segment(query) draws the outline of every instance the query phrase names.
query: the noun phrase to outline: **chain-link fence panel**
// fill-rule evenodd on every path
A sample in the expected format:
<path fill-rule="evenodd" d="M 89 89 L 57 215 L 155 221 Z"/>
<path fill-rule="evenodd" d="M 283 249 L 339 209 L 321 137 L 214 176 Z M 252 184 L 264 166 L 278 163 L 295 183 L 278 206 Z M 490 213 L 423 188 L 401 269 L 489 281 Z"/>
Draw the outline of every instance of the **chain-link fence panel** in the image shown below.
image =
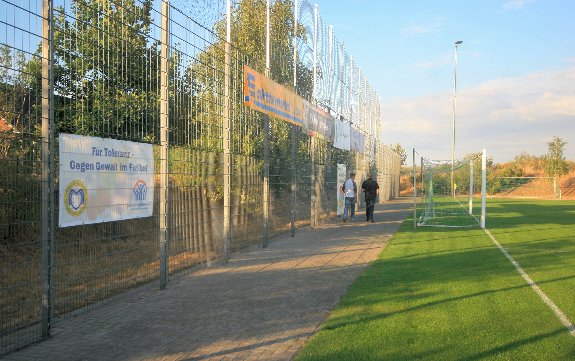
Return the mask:
<path fill-rule="evenodd" d="M 269 46 L 266 50 L 266 0 L 240 0 L 228 1 L 184 0 L 126 0 L 122 1 L 70 0 L 34 0 L 23 2 L 0 0 L 0 254 L 0 355 L 49 337 L 51 327 L 61 318 L 88 310 L 138 285 L 166 285 L 169 274 L 216 262 L 226 262 L 231 252 L 254 246 L 266 246 L 269 238 L 307 225 L 317 226 L 337 220 L 337 163 L 355 171 L 359 182 L 372 170 L 381 184 L 381 200 L 398 196 L 399 156 L 380 143 L 381 111 L 376 91 L 310 1 L 275 0 L 270 2 Z M 153 169 L 149 199 L 152 204 L 149 217 L 95 219 L 69 226 L 59 223 L 60 214 L 71 210 L 58 206 L 66 194 L 60 194 L 61 171 L 70 155 L 60 153 L 61 134 L 80 136 L 84 145 L 95 140 L 132 143 L 150 147 Z M 244 106 L 245 65 L 294 92 L 331 118 L 343 119 L 365 142 L 351 150 L 334 148 L 332 139 Z M 99 207 L 126 207 L 115 194 L 132 191 L 132 184 L 83 189 L 81 195 L 97 193 Z M 68 192 L 67 204 L 75 206 L 81 194 Z M 115 178 L 111 170 L 93 176 Z M 78 174 L 92 171 L 87 164 Z"/>

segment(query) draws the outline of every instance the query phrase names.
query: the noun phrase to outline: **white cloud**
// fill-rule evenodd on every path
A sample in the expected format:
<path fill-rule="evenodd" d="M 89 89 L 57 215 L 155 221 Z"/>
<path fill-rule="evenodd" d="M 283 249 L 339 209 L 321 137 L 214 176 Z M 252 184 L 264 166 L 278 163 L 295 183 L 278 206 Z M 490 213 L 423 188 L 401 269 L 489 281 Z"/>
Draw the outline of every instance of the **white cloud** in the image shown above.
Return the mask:
<path fill-rule="evenodd" d="M 453 66 L 454 58 L 453 50 L 450 50 L 450 52 L 431 60 L 425 61 L 420 62 L 415 64 L 415 68 L 426 69 L 431 69 L 446 66 L 446 65 Z M 465 58 L 470 58 L 479 59 L 483 57 L 483 53 L 478 51 L 470 50 L 465 50 Z"/>
<path fill-rule="evenodd" d="M 534 2 L 534 0 L 512 0 L 505 2 L 502 6 L 502 10 L 505 11 L 509 11 L 518 10 L 522 8 L 526 5 L 530 3 Z"/>
<path fill-rule="evenodd" d="M 444 66 L 453 62 L 453 55 L 446 55 L 439 58 L 429 61 L 417 63 L 415 66 L 418 68 L 429 69 L 436 68 Z"/>
<path fill-rule="evenodd" d="M 417 23 L 412 23 L 406 26 L 401 29 L 401 33 L 405 36 L 410 36 L 425 35 L 439 32 L 443 26 L 444 21 L 440 19 L 436 19 L 426 23 L 415 24 Z"/>
<path fill-rule="evenodd" d="M 460 156 L 486 147 L 496 161 L 510 160 L 523 151 L 536 155 L 544 154 L 547 150 L 547 142 L 554 136 L 559 136 L 568 142 L 565 155 L 570 159 L 575 160 L 575 82 L 575 66 L 562 70 L 544 71 L 513 78 L 502 78 L 487 82 L 471 88 L 458 90 L 456 118 L 456 156 Z M 384 143 L 399 143 L 408 149 L 415 147 L 431 158 L 443 159 L 450 158 L 451 150 L 452 115 L 452 93 L 448 91 L 414 98 L 390 100 L 383 104 L 384 116 Z"/>

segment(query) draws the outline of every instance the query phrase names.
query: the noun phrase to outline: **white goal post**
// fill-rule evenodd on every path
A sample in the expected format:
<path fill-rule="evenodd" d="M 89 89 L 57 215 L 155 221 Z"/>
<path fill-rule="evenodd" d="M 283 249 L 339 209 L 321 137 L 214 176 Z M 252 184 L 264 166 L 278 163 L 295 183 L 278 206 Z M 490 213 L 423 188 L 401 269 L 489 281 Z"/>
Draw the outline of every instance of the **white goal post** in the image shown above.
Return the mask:
<path fill-rule="evenodd" d="M 420 156 L 419 173 L 417 168 L 416 157 L 417 152 L 414 147 L 413 151 L 414 217 L 414 228 L 422 226 L 449 227 L 468 227 L 479 226 L 485 229 L 486 207 L 486 149 L 479 153 L 472 154 L 456 162 L 431 160 Z M 473 204 L 480 194 L 481 201 L 480 208 Z M 475 171 L 481 166 L 481 172 Z"/>

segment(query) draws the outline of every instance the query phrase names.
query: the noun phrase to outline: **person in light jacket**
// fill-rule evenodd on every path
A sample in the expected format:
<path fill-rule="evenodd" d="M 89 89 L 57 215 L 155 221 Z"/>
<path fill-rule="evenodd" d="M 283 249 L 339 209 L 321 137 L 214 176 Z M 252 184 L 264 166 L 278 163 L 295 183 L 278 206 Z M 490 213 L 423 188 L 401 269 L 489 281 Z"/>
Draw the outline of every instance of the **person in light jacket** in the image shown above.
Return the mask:
<path fill-rule="evenodd" d="M 350 215 L 350 219 L 352 223 L 355 215 L 355 205 L 358 201 L 357 196 L 357 185 L 355 181 L 355 173 L 351 172 L 349 177 L 342 186 L 341 190 L 344 194 L 345 199 L 345 203 L 342 222 L 346 222 L 348 217 L 348 212 Z"/>

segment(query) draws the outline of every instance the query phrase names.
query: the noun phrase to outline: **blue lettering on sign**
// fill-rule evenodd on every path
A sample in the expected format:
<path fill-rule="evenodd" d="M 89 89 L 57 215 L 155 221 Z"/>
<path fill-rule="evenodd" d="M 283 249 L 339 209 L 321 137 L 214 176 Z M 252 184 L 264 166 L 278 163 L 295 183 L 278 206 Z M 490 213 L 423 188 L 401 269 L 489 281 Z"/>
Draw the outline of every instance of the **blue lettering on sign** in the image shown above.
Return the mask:
<path fill-rule="evenodd" d="M 75 170 L 77 170 L 81 172 L 92 171 L 94 170 L 94 164 L 89 162 L 77 162 L 73 160 L 72 159 L 69 163 L 70 169 Z"/>
<path fill-rule="evenodd" d="M 130 152 L 126 151 L 119 151 L 114 149 L 110 149 L 105 147 L 104 148 L 92 147 L 92 155 L 95 156 L 119 157 L 126 158 L 130 158 L 131 154 Z"/>
<path fill-rule="evenodd" d="M 244 95 L 244 102 L 252 102 L 257 107 L 288 119 L 297 124 L 302 125 L 303 121 L 301 112 L 300 112 L 295 109 L 297 114 L 292 115 L 292 104 L 290 101 L 280 97 L 276 97 L 273 93 L 261 88 L 257 88 L 255 81 L 257 76 L 247 71 L 246 76 L 249 95 Z"/>
<path fill-rule="evenodd" d="M 285 112 L 263 103 L 258 101 L 254 101 L 255 105 L 260 108 L 265 110 L 270 111 L 275 114 L 282 116 L 291 120 L 300 125 L 304 123 L 302 119 Z"/>
<path fill-rule="evenodd" d="M 255 85 L 254 80 L 255 82 L 255 77 L 253 74 L 249 73 L 247 75 L 248 85 L 250 96 L 254 96 Z"/>
<path fill-rule="evenodd" d="M 291 104 L 289 101 L 279 98 L 275 97 L 271 92 L 267 92 L 263 89 L 258 89 L 256 99 L 257 99 L 273 106 L 280 109 L 284 112 L 291 112 Z"/>

